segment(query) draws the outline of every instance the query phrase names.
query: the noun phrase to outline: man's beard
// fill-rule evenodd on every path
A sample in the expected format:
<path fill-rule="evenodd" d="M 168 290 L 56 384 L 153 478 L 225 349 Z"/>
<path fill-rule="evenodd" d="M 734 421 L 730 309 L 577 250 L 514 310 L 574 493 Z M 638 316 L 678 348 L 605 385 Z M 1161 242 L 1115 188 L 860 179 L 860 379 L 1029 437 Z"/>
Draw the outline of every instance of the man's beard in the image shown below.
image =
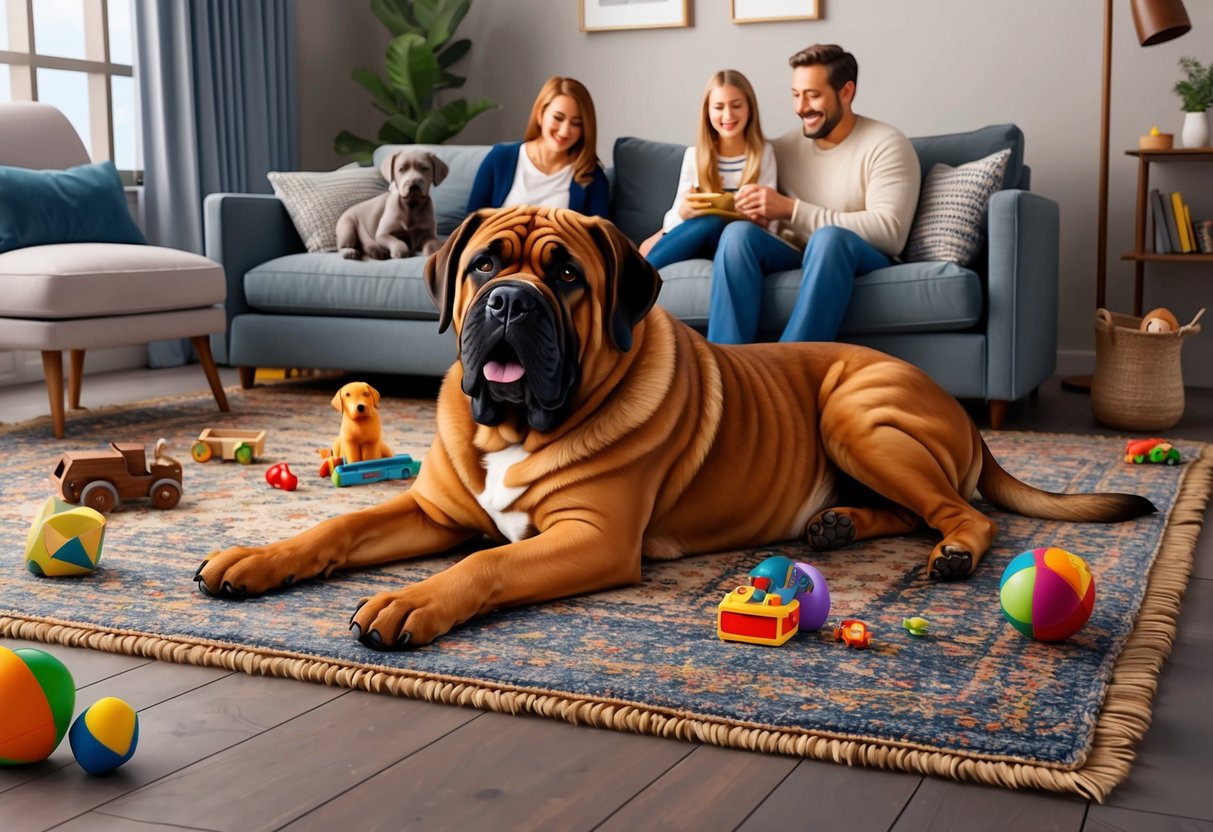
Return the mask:
<path fill-rule="evenodd" d="M 822 139 L 827 137 L 841 121 L 842 116 L 841 112 L 837 112 L 832 115 L 823 112 L 824 119 L 822 125 L 815 130 L 811 131 L 806 127 L 803 130 L 805 137 L 811 139 Z"/>

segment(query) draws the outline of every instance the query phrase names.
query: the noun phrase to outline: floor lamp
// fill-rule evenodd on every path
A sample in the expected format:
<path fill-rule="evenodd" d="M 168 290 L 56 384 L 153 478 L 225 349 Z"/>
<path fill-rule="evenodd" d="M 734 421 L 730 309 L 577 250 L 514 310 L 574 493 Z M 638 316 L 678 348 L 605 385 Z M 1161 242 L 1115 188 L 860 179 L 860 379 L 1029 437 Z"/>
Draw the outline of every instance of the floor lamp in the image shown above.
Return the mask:
<path fill-rule="evenodd" d="M 1096 308 L 1104 308 L 1106 303 L 1107 236 L 1109 157 L 1110 105 L 1113 28 L 1113 0 L 1105 0 L 1102 84 L 1100 164 L 1098 206 L 1098 240 L 1096 282 Z M 1190 30 L 1191 24 L 1182 0 L 1131 0 L 1132 12 L 1140 46 L 1151 46 L 1177 38 Z M 1076 376 L 1063 379 L 1062 388 L 1078 392 L 1090 392 L 1091 376 Z"/>

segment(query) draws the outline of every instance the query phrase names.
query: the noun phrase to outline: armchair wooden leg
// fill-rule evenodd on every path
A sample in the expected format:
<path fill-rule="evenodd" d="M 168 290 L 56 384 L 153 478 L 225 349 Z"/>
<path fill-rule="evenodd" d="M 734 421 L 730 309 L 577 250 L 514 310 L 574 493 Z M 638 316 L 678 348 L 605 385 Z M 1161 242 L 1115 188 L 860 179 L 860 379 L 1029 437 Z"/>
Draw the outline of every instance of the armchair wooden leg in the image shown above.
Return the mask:
<path fill-rule="evenodd" d="M 71 349 L 70 354 L 70 370 L 68 382 L 68 408 L 72 410 L 80 410 L 80 397 L 85 356 L 85 349 Z"/>
<path fill-rule="evenodd" d="M 1001 430 L 1007 412 L 1008 402 L 1004 400 L 992 400 L 988 401 L 990 422 L 992 429 L 997 430 Z"/>
<path fill-rule="evenodd" d="M 43 370 L 49 397 L 54 434 L 57 439 L 63 439 L 65 422 L 64 403 L 63 364 L 61 351 L 42 351 Z"/>
<path fill-rule="evenodd" d="M 254 385 L 256 371 L 256 367 L 246 367 L 242 366 L 238 368 L 240 382 L 242 389 L 251 389 Z"/>
<path fill-rule="evenodd" d="M 191 341 L 202 365 L 209 385 L 220 410 L 226 412 L 230 409 L 210 348 L 209 336 L 192 336 Z"/>

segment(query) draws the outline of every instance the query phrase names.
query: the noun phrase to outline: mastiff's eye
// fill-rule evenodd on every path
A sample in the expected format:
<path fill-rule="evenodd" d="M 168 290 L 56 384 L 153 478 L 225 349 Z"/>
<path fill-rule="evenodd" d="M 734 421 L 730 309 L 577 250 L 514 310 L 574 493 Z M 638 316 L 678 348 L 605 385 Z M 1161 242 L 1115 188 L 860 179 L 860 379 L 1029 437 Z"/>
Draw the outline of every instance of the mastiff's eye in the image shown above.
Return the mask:
<path fill-rule="evenodd" d="M 479 255 L 472 261 L 472 269 L 483 274 L 491 274 L 495 269 L 495 263 L 493 258 L 488 255 Z"/>
<path fill-rule="evenodd" d="M 574 281 L 581 277 L 579 270 L 571 264 L 565 264 L 558 270 L 557 275 L 558 279 L 566 283 Z"/>

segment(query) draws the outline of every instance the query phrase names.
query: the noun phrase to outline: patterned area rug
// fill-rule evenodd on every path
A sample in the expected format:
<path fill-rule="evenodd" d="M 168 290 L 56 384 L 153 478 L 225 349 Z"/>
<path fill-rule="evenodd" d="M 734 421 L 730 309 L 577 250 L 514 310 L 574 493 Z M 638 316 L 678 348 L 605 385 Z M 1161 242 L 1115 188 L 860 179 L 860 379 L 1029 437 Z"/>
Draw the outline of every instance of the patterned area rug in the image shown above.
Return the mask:
<path fill-rule="evenodd" d="M 350 636 L 346 622 L 360 597 L 428 576 L 453 562 L 449 555 L 302 584 L 285 593 L 236 603 L 199 595 L 191 578 L 205 554 L 220 547 L 277 540 L 332 515 L 375 504 L 409 485 L 399 481 L 339 489 L 316 476 L 316 448 L 328 445 L 339 426 L 324 383 L 232 391 L 233 413 L 218 414 L 208 395 L 165 400 L 75 416 L 62 443 L 53 441 L 47 420 L 0 428 L 6 462 L 0 489 L 0 634 L 316 681 L 507 712 L 527 711 L 573 722 L 765 751 L 934 774 L 1001 785 L 1077 792 L 1101 800 L 1127 775 L 1135 743 L 1145 732 L 1159 668 L 1168 653 L 1210 487 L 1213 454 L 1201 443 L 1178 443 L 1185 462 L 1177 467 L 1125 465 L 1122 439 L 991 432 L 986 440 L 1008 471 L 1047 490 L 1117 490 L 1146 494 L 1161 510 L 1154 517 L 1110 526 L 1053 523 L 994 512 L 1002 533 L 975 578 L 942 585 L 925 580 L 924 563 L 933 542 L 929 533 L 859 544 L 822 556 L 795 544 L 648 565 L 637 587 L 492 615 L 460 628 L 430 647 L 399 653 L 370 653 Z M 149 449 L 161 435 L 185 468 L 185 495 L 170 512 L 133 502 L 111 515 L 99 572 L 84 578 L 36 578 L 22 567 L 23 544 L 32 518 L 50 492 L 48 477 L 62 451 L 102 448 L 111 440 L 143 442 Z M 715 605 L 758 561 L 775 553 L 813 562 L 827 578 L 834 603 L 830 618 L 862 617 L 875 633 L 870 650 L 847 649 L 823 629 L 777 648 L 721 642 L 715 634 Z M 1013 555 L 1046 544 L 1084 556 L 1096 578 L 1097 602 L 1087 627 L 1065 643 L 1043 644 L 1022 637 L 1000 614 L 997 583 Z M 207 426 L 269 430 L 266 453 L 253 465 L 189 460 L 189 443 Z M 432 401 L 384 398 L 385 439 L 398 451 L 423 456 L 431 435 Z M 266 486 L 264 469 L 283 459 L 301 476 L 300 490 L 289 494 Z M 900 626 L 904 617 L 929 618 L 930 635 L 917 639 Z"/>

